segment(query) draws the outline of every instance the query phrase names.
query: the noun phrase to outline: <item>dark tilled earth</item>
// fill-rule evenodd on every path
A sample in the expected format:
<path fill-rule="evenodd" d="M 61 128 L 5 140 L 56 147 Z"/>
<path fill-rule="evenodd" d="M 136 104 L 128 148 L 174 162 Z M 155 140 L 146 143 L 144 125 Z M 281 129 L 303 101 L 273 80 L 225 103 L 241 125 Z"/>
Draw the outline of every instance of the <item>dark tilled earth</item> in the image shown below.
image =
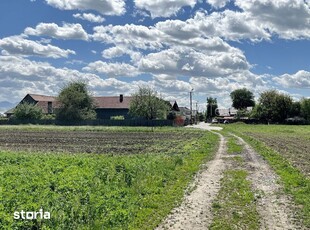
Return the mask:
<path fill-rule="evenodd" d="M 186 140 L 187 140 L 199 137 L 203 134 L 196 132 L 117 132 L 113 131 L 113 132 L 106 131 L 102 132 L 86 131 L 37 131 L 15 130 L 0 130 L 0 150 L 27 151 L 33 151 L 80 153 L 114 154 L 136 154 L 148 152 L 149 153 L 159 153 L 164 150 L 170 149 L 175 151 L 176 147 Z"/>

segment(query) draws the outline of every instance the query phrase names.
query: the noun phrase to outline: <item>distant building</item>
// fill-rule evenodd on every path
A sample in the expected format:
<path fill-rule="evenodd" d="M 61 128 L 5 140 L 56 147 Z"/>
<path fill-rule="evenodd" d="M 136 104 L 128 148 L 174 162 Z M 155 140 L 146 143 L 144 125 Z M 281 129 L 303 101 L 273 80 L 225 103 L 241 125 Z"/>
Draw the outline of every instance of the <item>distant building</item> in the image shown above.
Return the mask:
<path fill-rule="evenodd" d="M 97 114 L 97 119 L 109 119 L 114 116 L 122 116 L 126 119 L 132 118 L 129 114 L 129 109 L 132 98 L 131 96 L 124 96 L 122 93 L 118 96 L 105 96 L 93 97 L 94 101 L 96 107 L 95 110 Z M 33 94 L 27 94 L 19 103 L 19 104 L 27 102 L 27 103 L 34 104 L 41 108 L 44 114 L 54 114 L 56 109 L 60 107 L 60 103 L 58 102 L 56 97 L 52 96 L 41 95 Z M 179 111 L 178 103 L 175 101 L 171 102 L 167 102 L 171 107 L 171 111 Z M 11 117 L 14 113 L 14 107 L 5 113 L 7 117 Z"/>
<path fill-rule="evenodd" d="M 125 119 L 130 117 L 128 115 L 130 102 L 132 97 L 125 97 L 121 94 L 120 96 L 111 96 L 93 97 L 95 103 L 97 116 L 98 119 L 110 119 L 111 116 L 124 116 Z M 44 114 L 54 114 L 56 109 L 60 107 L 60 103 L 58 102 L 56 97 L 52 96 L 40 95 L 32 94 L 28 94 L 18 103 L 21 104 L 27 102 L 27 103 L 34 104 L 41 108 Z M 14 107 L 5 113 L 7 117 L 11 117 L 14 113 Z"/>

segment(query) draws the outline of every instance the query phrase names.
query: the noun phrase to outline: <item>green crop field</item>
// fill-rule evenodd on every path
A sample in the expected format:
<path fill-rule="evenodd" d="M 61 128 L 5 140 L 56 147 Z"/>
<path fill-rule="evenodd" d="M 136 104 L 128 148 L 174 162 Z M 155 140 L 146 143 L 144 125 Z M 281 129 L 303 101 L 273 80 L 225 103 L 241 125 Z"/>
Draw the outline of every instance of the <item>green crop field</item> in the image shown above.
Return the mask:
<path fill-rule="evenodd" d="M 0 127 L 0 229 L 153 229 L 169 212 L 176 203 L 180 201 L 187 185 L 201 164 L 210 159 L 216 150 L 218 136 L 209 132 L 187 129 L 157 128 L 108 128 L 74 127 L 66 128 L 31 126 L 7 127 Z M 14 212 L 28 211 L 39 212 L 40 209 L 50 213 L 50 219 L 14 219 Z"/>
<path fill-rule="evenodd" d="M 244 138 L 248 143 L 252 145 L 257 152 L 262 155 L 269 164 L 279 176 L 287 194 L 292 197 L 296 205 L 296 211 L 299 212 L 300 218 L 303 219 L 304 225 L 310 228 L 310 126 L 271 125 L 256 125 L 234 124 L 224 126 L 224 132 L 229 132 L 234 133 Z"/>

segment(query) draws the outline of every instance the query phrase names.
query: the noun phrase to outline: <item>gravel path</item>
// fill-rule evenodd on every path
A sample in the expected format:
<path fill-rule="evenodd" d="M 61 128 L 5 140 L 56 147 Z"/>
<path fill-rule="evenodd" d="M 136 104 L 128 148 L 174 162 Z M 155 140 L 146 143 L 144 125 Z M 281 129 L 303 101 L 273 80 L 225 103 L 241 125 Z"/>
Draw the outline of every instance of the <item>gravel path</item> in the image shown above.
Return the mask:
<path fill-rule="evenodd" d="M 226 138 L 222 135 L 217 133 L 220 137 L 220 145 L 214 160 L 208 162 L 197 175 L 193 183 L 189 188 L 190 192 L 186 194 L 180 206 L 173 209 L 157 230 L 167 229 L 172 230 L 176 229 L 193 230 L 208 229 L 213 220 L 212 211 L 212 203 L 220 189 L 220 180 L 223 176 L 223 174 L 229 163 L 224 159 L 229 158 L 226 149 Z M 292 207 L 292 203 L 288 197 L 283 192 L 283 188 L 277 183 L 278 177 L 260 155 L 255 152 L 242 138 L 235 136 L 244 147 L 242 155 L 245 161 L 247 170 L 249 174 L 248 180 L 252 183 L 252 187 L 256 197 L 257 203 L 257 207 L 260 217 L 260 229 L 280 230 L 297 229 L 302 229 L 293 217 L 294 215 Z M 201 123 L 190 127 L 208 130 L 220 130 L 220 127 L 215 127 L 205 123 Z"/>

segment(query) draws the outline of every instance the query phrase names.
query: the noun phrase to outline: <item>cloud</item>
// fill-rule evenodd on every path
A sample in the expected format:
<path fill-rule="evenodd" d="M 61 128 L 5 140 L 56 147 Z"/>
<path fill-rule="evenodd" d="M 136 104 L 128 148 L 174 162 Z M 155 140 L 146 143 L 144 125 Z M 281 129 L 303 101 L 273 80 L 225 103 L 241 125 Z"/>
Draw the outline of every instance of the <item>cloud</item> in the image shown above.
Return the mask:
<path fill-rule="evenodd" d="M 225 6 L 230 0 L 206 0 L 211 6 L 217 9 L 217 8 L 221 8 Z"/>
<path fill-rule="evenodd" d="M 7 37 L 0 40 L 0 47 L 2 50 L 2 54 L 7 55 L 33 56 L 37 56 L 49 58 L 66 58 L 71 54 L 75 54 L 75 51 L 67 49 L 67 50 L 62 49 L 58 47 L 50 45 L 51 44 L 44 45 L 34 41 L 26 39 L 21 36 L 10 36 L 12 37 Z"/>
<path fill-rule="evenodd" d="M 280 76 L 276 77 L 273 78 L 273 80 L 285 88 L 306 88 L 304 89 L 310 88 L 310 72 L 302 70 L 301 70 L 296 73 L 291 75 L 289 74 L 284 74 Z"/>
<path fill-rule="evenodd" d="M 89 63 L 86 67 L 83 68 L 84 71 L 94 72 L 98 73 L 102 73 L 109 77 L 113 77 L 130 76 L 137 76 L 139 73 L 136 67 L 133 66 L 129 64 L 123 63 L 109 63 L 100 61 L 96 61 L 96 62 Z"/>
<path fill-rule="evenodd" d="M 106 0 L 71 0 L 46 0 L 46 3 L 52 6 L 62 10 L 93 10 L 98 12 L 104 15 L 121 15 L 125 13 L 125 1 L 123 0 L 112 0 L 114 1 Z"/>
<path fill-rule="evenodd" d="M 132 93 L 133 88 L 129 83 L 123 82 L 113 78 L 105 79 L 101 79 L 98 75 L 90 73 L 84 73 L 77 70 L 65 68 L 56 68 L 46 62 L 38 62 L 25 59 L 21 57 L 7 56 L 0 56 L 0 96 L 4 101 L 17 102 L 21 100 L 27 93 L 34 93 L 48 95 L 57 95 L 60 89 L 68 82 L 76 80 L 84 80 L 89 86 L 91 91 L 96 95 L 116 95 L 120 93 Z"/>
<path fill-rule="evenodd" d="M 197 1 L 198 0 L 177 0 L 179 1 L 171 0 L 158 0 L 154 1 L 144 0 L 134 0 L 135 4 L 136 7 L 140 9 L 146 10 L 150 12 L 152 18 L 161 17 L 168 17 L 176 14 L 182 7 L 187 6 L 194 7 Z"/>
<path fill-rule="evenodd" d="M 62 27 L 61 27 L 54 23 L 41 23 L 36 26 L 36 28 L 27 27 L 24 31 L 25 35 L 40 36 L 47 36 L 58 39 L 69 40 L 73 39 L 82 40 L 88 40 L 88 35 L 80 24 L 74 24 L 64 23 Z"/>
<path fill-rule="evenodd" d="M 94 27 L 94 33 L 91 37 L 96 41 L 103 42 L 109 44 L 119 44 L 128 48 L 142 49 L 144 50 L 149 49 L 154 50 L 158 49 L 163 48 L 160 37 L 161 37 L 160 32 L 152 27 L 148 27 L 139 25 L 129 24 L 124 25 L 120 25 L 112 26 L 113 25 L 105 26 L 100 26 Z"/>
<path fill-rule="evenodd" d="M 97 15 L 90 13 L 82 13 L 84 14 L 76 13 L 78 14 L 73 14 L 73 17 L 80 19 L 85 20 L 96 23 L 101 23 L 105 21 L 105 19 L 99 15 Z"/>
<path fill-rule="evenodd" d="M 138 65 L 141 72 L 148 72 L 154 74 L 163 74 L 175 76 L 192 76 L 196 77 L 201 76 L 208 78 L 214 78 L 227 75 L 238 72 L 248 70 L 250 66 L 243 54 L 239 52 L 225 53 L 205 53 L 199 52 L 193 49 L 187 48 L 177 47 L 179 48 L 173 48 L 161 51 L 156 53 L 152 53 L 147 55 L 141 59 Z"/>
<path fill-rule="evenodd" d="M 295 0 L 256 0 L 250 1 L 236 0 L 236 5 L 249 14 L 250 18 L 255 22 L 257 26 L 262 27 L 268 30 L 272 33 L 279 35 L 279 37 L 286 39 L 295 39 L 310 38 L 310 5 L 309 1 Z"/>

